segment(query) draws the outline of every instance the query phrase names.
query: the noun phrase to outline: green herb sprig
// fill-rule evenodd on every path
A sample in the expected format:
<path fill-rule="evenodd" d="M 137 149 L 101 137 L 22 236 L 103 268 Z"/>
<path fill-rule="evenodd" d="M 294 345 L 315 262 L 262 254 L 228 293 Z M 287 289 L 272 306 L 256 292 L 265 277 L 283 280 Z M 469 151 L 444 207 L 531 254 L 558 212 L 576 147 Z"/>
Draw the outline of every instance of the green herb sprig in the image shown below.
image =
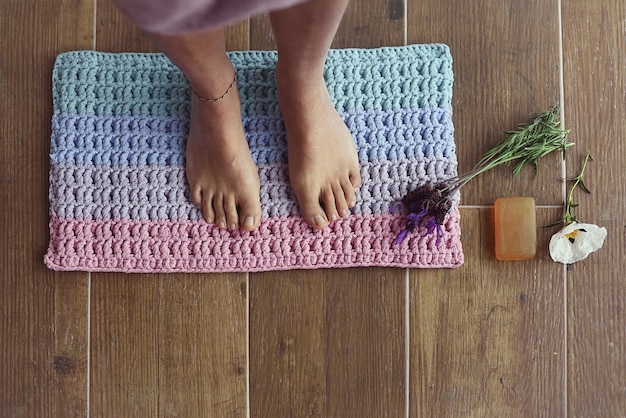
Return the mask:
<path fill-rule="evenodd" d="M 498 156 L 505 161 L 511 159 L 522 159 L 513 169 L 513 174 L 518 175 L 524 166 L 528 164 L 533 164 L 536 172 L 537 170 L 537 160 L 554 151 L 561 149 L 564 151 L 575 144 L 565 141 L 570 131 L 562 129 L 559 120 L 559 111 L 556 106 L 552 106 L 547 112 L 536 117 L 532 123 L 520 126 L 517 130 L 504 132 L 510 136 L 485 154 L 483 158 L 488 159 L 494 156 Z"/>
<path fill-rule="evenodd" d="M 520 125 L 515 131 L 506 131 L 507 138 L 502 141 L 485 153 L 473 169 L 448 184 L 455 191 L 462 187 L 475 177 L 500 165 L 519 160 L 512 170 L 514 176 L 518 176 L 524 166 L 532 164 L 537 172 L 539 159 L 555 151 L 561 150 L 565 159 L 565 151 L 575 144 L 566 140 L 570 131 L 561 128 L 558 107 L 552 106 L 546 112 L 535 117 L 531 123 Z"/>

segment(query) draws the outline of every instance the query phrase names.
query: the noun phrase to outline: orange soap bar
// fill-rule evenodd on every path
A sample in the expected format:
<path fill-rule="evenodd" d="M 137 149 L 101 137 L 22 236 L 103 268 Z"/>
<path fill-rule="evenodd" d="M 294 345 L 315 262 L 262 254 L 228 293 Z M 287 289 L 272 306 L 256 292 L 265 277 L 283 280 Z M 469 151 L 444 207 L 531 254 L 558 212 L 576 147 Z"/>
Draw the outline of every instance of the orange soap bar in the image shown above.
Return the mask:
<path fill-rule="evenodd" d="M 498 260 L 523 260 L 533 258 L 536 252 L 536 225 L 535 202 L 533 197 L 508 197 L 496 199 L 494 206 L 495 234 L 495 255 Z"/>

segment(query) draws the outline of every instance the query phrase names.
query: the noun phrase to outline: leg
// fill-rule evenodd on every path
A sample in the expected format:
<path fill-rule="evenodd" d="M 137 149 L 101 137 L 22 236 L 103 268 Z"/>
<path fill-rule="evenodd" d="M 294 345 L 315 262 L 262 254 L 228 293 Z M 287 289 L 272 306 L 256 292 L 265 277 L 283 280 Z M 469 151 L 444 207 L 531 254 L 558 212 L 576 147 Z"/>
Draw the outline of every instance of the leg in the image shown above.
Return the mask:
<path fill-rule="evenodd" d="M 298 200 L 303 218 L 313 227 L 319 229 L 341 216 L 348 216 L 350 208 L 356 204 L 355 188 L 361 183 L 359 164 L 354 142 L 349 131 L 334 108 L 323 79 L 323 68 L 331 43 L 349 0 L 312 0 L 294 7 L 274 12 L 270 16 L 279 54 L 276 74 L 280 104 L 286 126 L 289 152 L 289 170 L 291 185 Z"/>
<path fill-rule="evenodd" d="M 193 95 L 191 105 L 191 122 L 186 151 L 186 173 L 193 203 L 200 208 L 206 221 L 215 224 L 221 228 L 254 230 L 258 226 L 261 216 L 258 171 L 252 159 L 242 127 L 239 95 L 236 86 L 220 102 L 206 102 Z M 224 94 L 234 77 L 234 70 L 226 54 L 223 29 L 217 31 L 175 35 L 149 34 L 150 38 L 186 76 L 194 90 L 203 97 L 216 98 Z"/>

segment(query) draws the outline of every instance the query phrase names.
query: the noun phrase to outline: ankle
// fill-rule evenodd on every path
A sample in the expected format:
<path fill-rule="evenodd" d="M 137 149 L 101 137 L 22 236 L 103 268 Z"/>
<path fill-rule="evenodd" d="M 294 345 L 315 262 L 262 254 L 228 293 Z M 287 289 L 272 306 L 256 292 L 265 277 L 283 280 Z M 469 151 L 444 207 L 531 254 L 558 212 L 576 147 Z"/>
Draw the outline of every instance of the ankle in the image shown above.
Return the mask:
<path fill-rule="evenodd" d="M 284 64 L 279 61 L 276 66 L 276 82 L 279 90 L 288 90 L 296 93 L 300 91 L 309 92 L 324 91 L 321 87 L 325 87 L 325 82 L 323 76 L 323 67 L 319 68 L 312 66 Z"/>
<path fill-rule="evenodd" d="M 218 96 L 213 96 L 207 97 L 200 94 L 190 83 L 190 87 L 195 98 L 201 101 L 206 103 L 221 102 L 226 96 L 230 94 L 233 89 L 236 85 L 237 79 L 236 71 L 233 79 L 229 85 L 226 89 L 222 94 Z"/>
<path fill-rule="evenodd" d="M 218 60 L 200 68 L 184 69 L 183 73 L 195 95 L 205 101 L 219 101 L 221 97 L 233 93 L 231 92 L 236 86 L 236 71 L 231 63 L 225 55 L 223 60 Z"/>

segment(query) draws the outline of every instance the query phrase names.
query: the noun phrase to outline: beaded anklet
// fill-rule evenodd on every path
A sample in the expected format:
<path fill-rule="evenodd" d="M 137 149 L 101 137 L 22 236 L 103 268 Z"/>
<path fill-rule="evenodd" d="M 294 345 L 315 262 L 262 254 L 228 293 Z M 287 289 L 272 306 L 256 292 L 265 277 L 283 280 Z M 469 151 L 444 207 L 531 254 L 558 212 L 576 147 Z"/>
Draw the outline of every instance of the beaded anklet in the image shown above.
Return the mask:
<path fill-rule="evenodd" d="M 220 96 L 216 98 L 208 98 L 201 95 L 192 87 L 190 83 L 189 84 L 191 89 L 193 93 L 199 100 L 210 103 L 213 102 L 219 102 L 223 100 L 230 92 L 235 85 L 237 81 L 237 75 L 236 70 L 232 81 L 225 92 Z"/>

